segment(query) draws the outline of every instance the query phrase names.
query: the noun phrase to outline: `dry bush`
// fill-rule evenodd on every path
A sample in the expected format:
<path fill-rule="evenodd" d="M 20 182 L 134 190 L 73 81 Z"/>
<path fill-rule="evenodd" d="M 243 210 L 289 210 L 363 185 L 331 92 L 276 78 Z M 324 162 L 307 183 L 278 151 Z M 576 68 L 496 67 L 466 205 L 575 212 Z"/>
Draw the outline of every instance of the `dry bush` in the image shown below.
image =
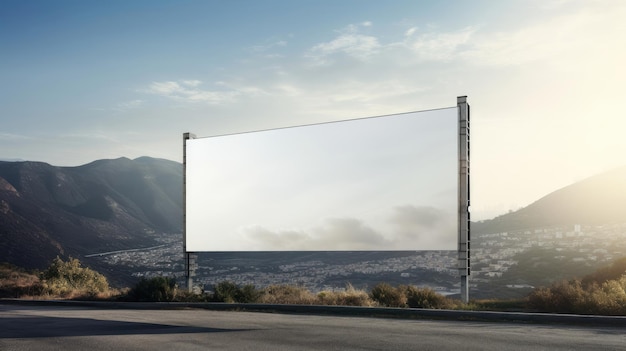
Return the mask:
<path fill-rule="evenodd" d="M 454 309 L 465 310 L 497 311 L 520 312 L 528 310 L 528 298 L 508 299 L 498 299 L 492 298 L 490 299 L 484 299 L 472 300 L 471 302 L 465 303 L 459 300 L 452 300 L 455 305 Z"/>
<path fill-rule="evenodd" d="M 18 267 L 3 262 L 0 266 L 0 297 L 20 298 L 39 295 L 41 294 L 42 288 L 39 277 L 37 273 L 30 273 Z"/>
<path fill-rule="evenodd" d="M 110 288 L 107 279 L 101 274 L 88 268 L 82 266 L 79 260 L 71 258 L 66 262 L 58 257 L 53 260 L 51 265 L 42 273 L 42 283 L 43 289 L 42 293 L 45 295 L 70 299 L 79 297 L 84 298 L 95 298 L 100 294 L 109 294 Z"/>
<path fill-rule="evenodd" d="M 386 283 L 379 283 L 373 287 L 370 293 L 371 297 L 379 306 L 390 307 L 407 307 L 407 300 L 406 295 L 403 290 L 394 287 Z"/>
<path fill-rule="evenodd" d="M 529 295 L 528 299 L 530 307 L 534 308 L 543 312 L 571 313 L 586 314 L 615 315 L 626 315 L 626 276 L 622 276 L 619 280 L 608 280 L 601 284 L 594 283 L 584 287 L 582 282 L 578 280 L 564 281 L 554 284 L 549 288 L 544 288 L 538 289 Z"/>
<path fill-rule="evenodd" d="M 601 268 L 590 274 L 582 278 L 582 283 L 583 287 L 588 287 L 594 284 L 602 284 L 610 280 L 619 280 L 622 276 L 626 274 L 626 257 L 615 260 L 611 265 Z"/>
<path fill-rule="evenodd" d="M 365 291 L 356 289 L 349 283 L 343 291 L 321 291 L 317 296 L 318 304 L 323 305 L 353 306 L 361 306 L 370 307 L 376 305 L 375 301 L 370 298 L 369 294 Z"/>
<path fill-rule="evenodd" d="M 260 303 L 273 304 L 295 304 L 310 305 L 315 304 L 317 300 L 315 295 L 303 287 L 284 285 L 272 285 L 265 288 L 262 295 L 258 300 Z"/>
<path fill-rule="evenodd" d="M 589 299 L 593 304 L 593 313 L 605 315 L 626 315 L 626 276 L 622 276 L 619 280 L 610 280 L 604 283 L 599 287 L 595 285 L 593 290 L 589 292 L 590 297 Z"/>

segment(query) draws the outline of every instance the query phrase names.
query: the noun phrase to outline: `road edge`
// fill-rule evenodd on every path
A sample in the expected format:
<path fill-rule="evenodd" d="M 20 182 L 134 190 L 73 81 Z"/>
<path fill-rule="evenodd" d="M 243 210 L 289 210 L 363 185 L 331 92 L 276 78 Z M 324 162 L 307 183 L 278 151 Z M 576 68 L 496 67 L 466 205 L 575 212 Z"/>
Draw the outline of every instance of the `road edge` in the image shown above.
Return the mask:
<path fill-rule="evenodd" d="M 177 302 L 119 302 L 97 301 L 51 300 L 0 299 L 0 304 L 11 305 L 36 306 L 77 307 L 109 309 L 166 310 L 171 309 L 200 309 L 218 311 L 232 311 L 316 315 L 382 318 L 445 320 L 485 322 L 499 322 L 545 324 L 560 324 L 586 326 L 605 326 L 622 327 L 626 326 L 626 316 L 612 316 L 536 313 L 483 311 L 445 310 L 406 308 L 392 308 L 370 307 L 303 305 L 253 304 L 227 303 L 199 303 Z"/>

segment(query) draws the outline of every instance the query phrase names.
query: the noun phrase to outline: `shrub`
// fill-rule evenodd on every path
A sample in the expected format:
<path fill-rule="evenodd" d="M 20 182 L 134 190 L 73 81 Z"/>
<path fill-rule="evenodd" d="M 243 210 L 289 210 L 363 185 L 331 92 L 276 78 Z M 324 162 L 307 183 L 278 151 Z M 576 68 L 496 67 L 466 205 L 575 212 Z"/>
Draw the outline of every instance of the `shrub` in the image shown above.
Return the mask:
<path fill-rule="evenodd" d="M 573 280 L 571 281 L 561 281 L 553 284 L 551 288 L 541 288 L 534 291 L 528 296 L 529 306 L 544 312 L 575 313 L 590 313 L 594 309 L 589 306 L 589 298 L 587 293 L 583 288 L 580 280 Z"/>
<path fill-rule="evenodd" d="M 610 280 L 619 280 L 626 272 L 626 256 L 615 261 L 609 266 L 601 268 L 590 274 L 582 278 L 582 284 L 585 288 L 594 284 L 602 284 Z"/>
<path fill-rule="evenodd" d="M 373 287 L 370 293 L 371 298 L 381 306 L 390 307 L 407 307 L 407 299 L 405 294 L 403 290 L 395 288 L 390 285 L 386 283 L 379 283 Z"/>
<path fill-rule="evenodd" d="M 314 295 L 305 288 L 301 287 L 285 285 L 272 285 L 264 288 L 263 294 L 260 298 L 260 303 L 275 304 L 297 304 L 310 305 L 315 304 L 317 300 L 315 295 Z"/>
<path fill-rule="evenodd" d="M 178 292 L 178 288 L 174 279 L 163 277 L 154 277 L 149 279 L 143 278 L 129 291 L 128 296 L 131 299 L 137 301 L 149 301 L 166 302 L 173 301 L 177 298 Z"/>
<path fill-rule="evenodd" d="M 323 291 L 317 294 L 317 298 L 318 304 L 325 305 L 352 306 L 372 306 L 376 304 L 365 291 L 356 289 L 349 283 L 343 291 Z"/>
<path fill-rule="evenodd" d="M 586 287 L 579 280 L 563 281 L 554 284 L 549 288 L 544 288 L 538 289 L 528 296 L 529 306 L 543 312 L 571 313 L 586 314 L 617 315 L 626 315 L 626 276 L 622 276 L 619 280 L 608 280 L 601 284 L 595 283 Z"/>
<path fill-rule="evenodd" d="M 40 280 L 40 272 L 28 272 L 23 269 L 7 263 L 0 263 L 0 298 L 8 297 L 13 298 L 19 298 L 25 296 L 29 296 L 40 295 L 42 291 L 42 286 Z"/>
<path fill-rule="evenodd" d="M 41 275 L 42 281 L 43 293 L 54 295 L 67 297 L 84 296 L 96 296 L 99 294 L 107 293 L 110 289 L 107 279 L 101 274 L 88 268 L 84 268 L 78 259 L 71 258 L 66 262 L 61 259 L 57 256 L 52 263 Z"/>
<path fill-rule="evenodd" d="M 404 290 L 404 294 L 406 295 L 407 305 L 412 308 L 442 309 L 448 308 L 452 308 L 454 305 L 452 301 L 442 295 L 437 293 L 429 288 L 419 288 L 412 286 L 402 286 L 398 288 Z"/>
<path fill-rule="evenodd" d="M 218 302 L 222 302 L 233 303 L 235 302 L 236 294 L 237 296 L 238 287 L 235 283 L 228 281 L 224 281 L 217 284 L 214 288 L 214 295 L 213 299 Z"/>
<path fill-rule="evenodd" d="M 250 284 L 240 287 L 234 283 L 229 281 L 219 282 L 215 287 L 215 290 L 213 298 L 214 301 L 233 303 L 253 303 L 258 301 L 262 294 L 255 286 Z"/>
<path fill-rule="evenodd" d="M 238 302 L 243 303 L 253 303 L 258 302 L 263 293 L 262 291 L 257 289 L 254 285 L 249 284 L 242 287 L 238 300 Z"/>

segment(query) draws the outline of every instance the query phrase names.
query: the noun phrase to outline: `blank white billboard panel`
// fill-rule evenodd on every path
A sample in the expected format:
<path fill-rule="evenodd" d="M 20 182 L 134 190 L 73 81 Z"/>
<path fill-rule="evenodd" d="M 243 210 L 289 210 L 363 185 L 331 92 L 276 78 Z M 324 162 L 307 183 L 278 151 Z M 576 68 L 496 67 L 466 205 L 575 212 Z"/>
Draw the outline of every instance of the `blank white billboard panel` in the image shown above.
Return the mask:
<path fill-rule="evenodd" d="M 443 109 L 214 137 L 186 140 L 186 251 L 191 252 L 236 251 L 315 251 L 456 250 L 458 230 L 458 113 L 456 107 Z"/>

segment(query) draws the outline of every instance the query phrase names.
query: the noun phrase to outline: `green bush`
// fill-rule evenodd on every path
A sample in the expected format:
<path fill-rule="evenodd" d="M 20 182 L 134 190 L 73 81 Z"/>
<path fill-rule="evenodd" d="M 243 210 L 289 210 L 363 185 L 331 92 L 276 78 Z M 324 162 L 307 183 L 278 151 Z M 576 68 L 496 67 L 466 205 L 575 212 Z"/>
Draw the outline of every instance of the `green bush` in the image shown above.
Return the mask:
<path fill-rule="evenodd" d="M 217 284 L 214 288 L 214 300 L 218 302 L 234 303 L 239 289 L 235 283 L 228 281 L 224 281 Z"/>
<path fill-rule="evenodd" d="M 228 281 L 218 283 L 215 287 L 215 290 L 213 300 L 218 302 L 237 303 L 252 303 L 257 302 L 262 294 L 262 292 L 256 289 L 255 285 L 247 285 L 240 287 L 235 283 Z"/>
<path fill-rule="evenodd" d="M 98 294 L 107 293 L 110 289 L 107 279 L 101 274 L 88 268 L 83 267 L 78 259 L 71 258 L 66 262 L 57 256 L 46 270 L 42 273 L 41 277 L 42 281 L 43 293 L 52 295 L 68 297 L 83 296 L 97 296 Z"/>
<path fill-rule="evenodd" d="M 254 285 L 248 284 L 249 285 L 244 285 L 241 289 L 237 299 L 237 302 L 242 303 L 253 303 L 258 302 L 263 293 L 262 291 L 257 289 Z"/>
<path fill-rule="evenodd" d="M 140 301 L 146 301 L 167 302 L 174 301 L 178 295 L 178 288 L 174 279 L 166 277 L 154 277 L 149 279 L 143 278 L 129 291 L 128 296 L 131 300 Z"/>
<path fill-rule="evenodd" d="M 407 299 L 405 293 L 400 289 L 394 287 L 386 283 L 379 283 L 373 287 L 370 293 L 372 299 L 381 306 L 390 307 L 407 307 Z"/>

